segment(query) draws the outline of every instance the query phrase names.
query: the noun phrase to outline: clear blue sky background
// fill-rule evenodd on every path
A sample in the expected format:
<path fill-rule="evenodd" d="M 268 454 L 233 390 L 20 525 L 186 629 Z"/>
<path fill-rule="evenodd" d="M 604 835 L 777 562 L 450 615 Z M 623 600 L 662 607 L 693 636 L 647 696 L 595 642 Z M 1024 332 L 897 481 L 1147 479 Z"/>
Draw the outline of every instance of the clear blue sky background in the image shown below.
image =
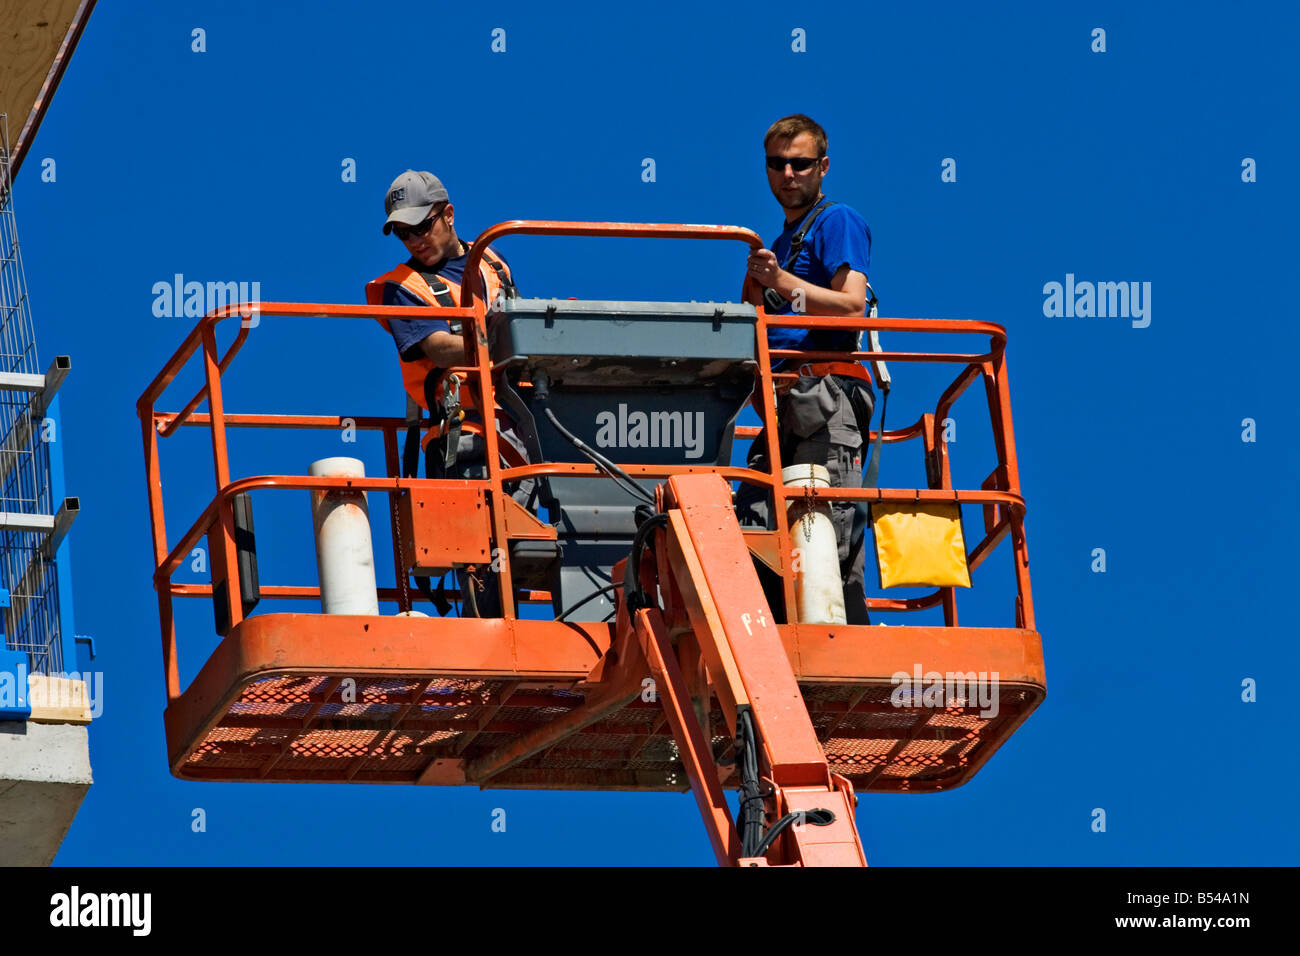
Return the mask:
<path fill-rule="evenodd" d="M 404 256 L 379 230 L 385 186 L 406 167 L 433 169 L 452 191 L 463 236 L 510 217 L 741 223 L 771 239 L 782 222 L 761 170 L 761 132 L 793 110 L 813 114 L 831 134 L 828 194 L 861 210 L 874 232 L 873 280 L 887 316 L 989 319 L 1005 325 L 1038 620 L 1047 656 L 1049 699 L 967 787 L 939 796 L 864 796 L 857 819 L 872 864 L 1295 864 L 1295 709 L 1286 703 L 1297 665 L 1295 616 L 1286 610 L 1297 537 L 1294 383 L 1297 174 L 1295 8 L 1287 4 L 863 4 L 850 11 L 772 3 L 587 6 L 303 2 L 117 3 L 101 0 L 17 182 L 16 204 L 42 358 L 70 352 L 75 366 L 61 396 L 68 491 L 83 500 L 72 543 L 77 631 L 95 636 L 107 695 L 90 737 L 95 781 L 56 861 L 62 864 L 707 864 L 713 859 L 689 795 L 501 792 L 453 789 L 183 783 L 167 773 L 157 611 L 135 399 L 195 322 L 151 314 L 156 281 L 260 281 L 264 300 L 361 302 L 363 283 Z M 226 380 L 231 411 L 401 414 L 391 343 L 374 323 L 265 321 Z M 734 299 L 744 266 L 741 247 L 518 239 L 502 243 L 526 294 L 637 299 Z M 1069 274 L 1088 280 L 1152 282 L 1152 323 L 1044 317 L 1042 285 Z M 307 500 L 295 495 L 258 499 L 263 581 L 313 583 Z M 232 460 L 236 474 L 302 471 L 313 458 L 356 453 L 379 469 L 379 446 L 323 433 L 280 440 L 241 434 Z M 163 446 L 172 541 L 214 493 L 206 435 L 194 429 Z M 1006 553 L 981 570 L 961 606 L 966 623 L 1011 622 Z M 957 475 L 974 484 L 992 462 L 977 397 L 958 406 Z M 179 618 L 183 679 L 189 679 L 213 645 L 210 604 L 191 600 Z M 890 423 L 911 421 L 936 398 L 938 379 L 899 368 Z M 909 445 L 885 459 L 885 485 L 914 484 L 920 458 Z M 162 405 L 178 409 L 198 381 L 191 375 Z M 1258 681 L 1258 703 L 1241 702 L 1243 679 Z M 206 29 L 207 53 L 191 52 L 192 28 Z M 1242 158 L 1258 161 L 1258 182 L 1242 182 Z M 507 833 L 489 829 L 495 807 L 507 809 Z M 957 160 L 957 183 L 940 182 L 945 157 Z M 489 50 L 494 27 L 506 29 L 507 52 Z M 792 29 L 806 30 L 807 53 L 791 52 Z M 1093 28 L 1106 29 L 1106 53 L 1090 51 Z M 1107 572 L 1091 572 L 1093 548 L 1106 549 Z M 207 811 L 207 832 L 191 832 L 193 808 Z M 343 159 L 356 159 L 357 183 L 341 181 Z M 1106 809 L 1107 832 L 1091 831 L 1093 808 Z M 1258 441 L 1242 442 L 1243 418 L 1257 421 Z M 56 160 L 56 182 L 41 182 L 43 158 Z M 656 160 L 656 182 L 641 181 L 645 157 Z"/>

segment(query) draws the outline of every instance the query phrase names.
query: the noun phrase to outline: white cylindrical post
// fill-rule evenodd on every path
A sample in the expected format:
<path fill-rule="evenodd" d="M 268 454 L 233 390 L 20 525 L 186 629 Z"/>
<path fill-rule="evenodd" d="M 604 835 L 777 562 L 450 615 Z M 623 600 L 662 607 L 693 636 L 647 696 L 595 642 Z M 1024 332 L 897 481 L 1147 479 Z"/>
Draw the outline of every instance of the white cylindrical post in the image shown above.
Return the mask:
<path fill-rule="evenodd" d="M 378 601 L 367 499 L 364 491 L 342 490 L 312 490 L 311 495 L 322 608 L 328 614 L 378 615 Z M 309 476 L 365 478 L 364 465 L 360 460 L 347 457 L 333 457 L 313 462 L 309 469 Z"/>
<path fill-rule="evenodd" d="M 798 621 L 809 624 L 845 624 L 846 618 L 836 536 L 829 503 L 819 502 L 815 499 L 797 498 L 789 500 L 788 517 L 795 562 L 795 589 Z M 823 465 L 799 464 L 782 469 L 783 485 L 798 487 L 830 487 L 830 474 Z"/>

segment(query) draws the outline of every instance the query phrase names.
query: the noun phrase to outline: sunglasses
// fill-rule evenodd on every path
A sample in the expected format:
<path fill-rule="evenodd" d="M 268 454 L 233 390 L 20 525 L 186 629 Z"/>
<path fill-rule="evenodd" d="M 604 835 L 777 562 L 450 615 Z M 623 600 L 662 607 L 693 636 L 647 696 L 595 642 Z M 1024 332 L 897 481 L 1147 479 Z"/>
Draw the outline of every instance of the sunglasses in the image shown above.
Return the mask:
<path fill-rule="evenodd" d="M 782 171 L 788 163 L 795 172 L 805 172 L 820 162 L 820 158 L 796 157 L 784 157 L 769 155 L 766 158 L 766 165 L 769 170 Z"/>
<path fill-rule="evenodd" d="M 441 218 L 446 207 L 436 215 L 426 219 L 414 226 L 394 225 L 392 231 L 400 240 L 405 241 L 412 237 L 424 235 L 428 233 L 436 221 Z"/>

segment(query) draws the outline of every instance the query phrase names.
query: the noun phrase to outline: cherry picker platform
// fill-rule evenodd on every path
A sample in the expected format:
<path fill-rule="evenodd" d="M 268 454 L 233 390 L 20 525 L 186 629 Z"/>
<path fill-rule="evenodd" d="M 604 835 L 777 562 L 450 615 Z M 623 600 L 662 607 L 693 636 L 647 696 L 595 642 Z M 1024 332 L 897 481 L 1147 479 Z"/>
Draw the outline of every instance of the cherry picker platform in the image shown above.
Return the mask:
<path fill-rule="evenodd" d="M 528 451 L 522 456 L 490 428 L 484 430 L 486 479 L 404 478 L 399 450 L 403 418 L 229 413 L 221 379 L 251 335 L 245 321 L 224 355 L 217 348 L 217 326 L 241 315 L 235 304 L 201 319 L 139 400 L 153 537 L 166 695 L 165 723 L 171 772 L 186 780 L 461 785 L 495 788 L 693 791 L 719 864 L 737 865 L 865 865 L 854 818 L 855 792 L 925 793 L 966 784 L 1045 697 L 1042 645 L 1035 627 L 1002 327 L 988 322 L 768 315 L 761 305 L 511 300 L 489 304 L 466 282 L 466 300 L 457 310 L 260 302 L 259 321 L 307 316 L 344 320 L 426 316 L 459 319 L 471 364 L 453 371 L 478 406 L 511 418 Z M 774 360 L 818 361 L 845 356 L 768 349 L 767 329 L 775 326 L 965 336 L 984 344 L 969 352 L 857 352 L 853 360 L 952 364 L 958 374 L 920 420 L 881 436 L 891 447 L 919 439 L 927 488 L 788 488 L 781 477 L 731 465 L 734 440 L 755 439 L 759 429 L 736 427 L 737 413 L 752 399 L 764 421 L 776 421 Z M 797 500 L 973 505 L 983 509 L 983 536 L 964 557 L 972 570 L 1009 536 L 1016 596 L 1006 627 L 959 626 L 953 586 L 909 598 L 869 597 L 872 616 L 941 608 L 943 624 L 878 626 L 800 623 L 795 614 L 795 549 L 786 506 Z M 253 569 L 249 501 L 283 494 L 387 494 L 395 571 L 394 585 L 377 591 L 399 614 L 252 613 L 259 598 L 321 600 L 320 587 L 260 583 Z M 383 435 L 387 476 L 231 475 L 226 437 L 233 428 L 336 429 L 346 420 Z M 210 430 L 216 495 L 179 539 L 169 539 L 164 523 L 159 443 L 186 425 Z M 501 617 L 414 617 L 409 574 L 484 565 L 499 554 Z M 492 226 L 473 243 L 465 275 L 476 275 L 484 249 L 506 235 L 533 235 L 724 240 L 762 247 L 753 231 L 730 226 L 512 221 Z M 984 388 L 997 463 L 979 488 L 954 488 L 943 424 L 958 398 L 978 381 Z M 180 687 L 173 599 L 214 599 L 221 641 L 186 688 Z M 899 706 L 897 674 L 996 674 L 996 707 L 948 698 L 939 706 Z M 735 516 L 733 482 L 764 487 L 774 502 L 770 529 L 742 527 Z M 161 394 L 197 355 L 205 384 L 177 413 L 157 410 Z M 211 585 L 176 582 L 174 575 L 205 535 L 212 546 Z M 664 442 L 618 440 L 635 412 L 659 417 Z M 614 475 L 567 440 L 595 447 L 598 427 L 613 428 L 598 450 L 618 466 Z M 778 575 L 785 600 L 770 603 L 755 569 L 761 565 Z M 652 492 L 654 508 L 643 507 L 620 486 L 627 478 Z M 527 508 L 509 492 L 534 481 L 541 507 Z M 739 820 L 726 805 L 728 788 L 742 792 Z M 780 461 L 775 429 L 767 429 L 768 461 Z"/>

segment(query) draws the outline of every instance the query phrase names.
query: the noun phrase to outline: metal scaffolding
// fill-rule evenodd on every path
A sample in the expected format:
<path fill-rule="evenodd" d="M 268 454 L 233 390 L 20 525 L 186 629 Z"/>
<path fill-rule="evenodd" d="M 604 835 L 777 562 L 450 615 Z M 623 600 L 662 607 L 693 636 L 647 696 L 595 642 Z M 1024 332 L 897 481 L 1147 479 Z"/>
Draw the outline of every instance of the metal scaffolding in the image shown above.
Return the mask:
<path fill-rule="evenodd" d="M 59 673 L 65 669 L 55 554 L 71 516 L 60 501 L 56 515 L 51 488 L 50 425 L 44 417 L 48 403 L 67 369 L 66 359 L 54 363 L 46 375 L 40 368 L 14 213 L 7 117 L 0 113 L 0 586 L 8 595 L 2 595 L 5 647 L 26 653 L 31 673 Z"/>

